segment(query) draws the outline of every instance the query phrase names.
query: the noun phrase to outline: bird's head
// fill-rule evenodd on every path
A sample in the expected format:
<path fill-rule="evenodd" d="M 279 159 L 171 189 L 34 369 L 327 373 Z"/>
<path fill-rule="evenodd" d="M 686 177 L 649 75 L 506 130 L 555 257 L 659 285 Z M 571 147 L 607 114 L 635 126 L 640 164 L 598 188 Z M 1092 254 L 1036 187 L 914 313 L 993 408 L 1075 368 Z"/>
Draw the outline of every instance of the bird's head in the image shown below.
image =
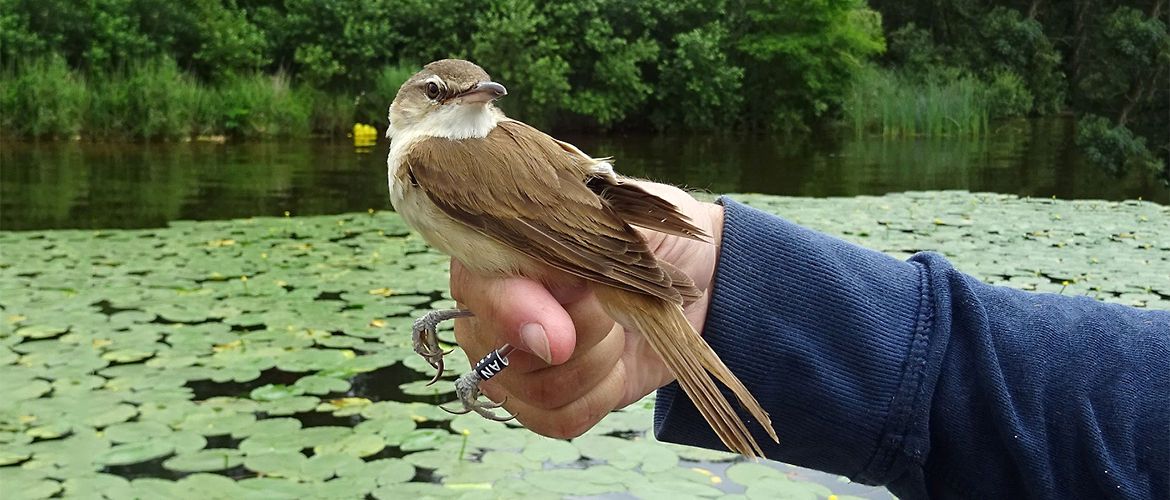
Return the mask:
<path fill-rule="evenodd" d="M 393 139 L 406 133 L 455 139 L 462 139 L 485 136 L 493 128 L 502 114 L 492 105 L 493 101 L 507 94 L 506 87 L 493 81 L 484 70 L 472 62 L 456 59 L 444 59 L 427 64 L 401 86 L 389 110 L 390 127 L 387 131 L 387 136 Z"/>

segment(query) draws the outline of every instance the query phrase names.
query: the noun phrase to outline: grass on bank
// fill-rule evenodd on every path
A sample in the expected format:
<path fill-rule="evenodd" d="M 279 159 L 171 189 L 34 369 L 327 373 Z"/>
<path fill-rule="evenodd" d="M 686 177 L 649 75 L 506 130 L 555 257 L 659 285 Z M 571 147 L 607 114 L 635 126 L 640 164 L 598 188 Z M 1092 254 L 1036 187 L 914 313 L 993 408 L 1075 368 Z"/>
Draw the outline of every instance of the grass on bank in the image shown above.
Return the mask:
<path fill-rule="evenodd" d="M 859 73 L 852 88 L 845 97 L 844 108 L 845 122 L 852 126 L 857 135 L 876 133 L 888 137 L 918 137 L 981 136 L 988 133 L 991 115 L 988 96 L 988 86 L 977 78 L 966 76 L 946 78 L 912 79 L 892 71 L 869 67 Z"/>
<path fill-rule="evenodd" d="M 312 135 L 343 136 L 356 121 L 386 127 L 386 110 L 402 82 L 414 72 L 407 67 L 386 67 L 367 88 L 344 92 L 327 92 L 293 84 L 285 73 L 238 75 L 212 85 L 195 80 L 171 60 L 161 59 L 99 74 L 85 74 L 69 69 L 62 58 L 52 57 L 8 66 L 0 72 L 0 136 L 43 138 L 182 140 L 200 136 L 226 136 L 247 139 L 292 138 Z"/>

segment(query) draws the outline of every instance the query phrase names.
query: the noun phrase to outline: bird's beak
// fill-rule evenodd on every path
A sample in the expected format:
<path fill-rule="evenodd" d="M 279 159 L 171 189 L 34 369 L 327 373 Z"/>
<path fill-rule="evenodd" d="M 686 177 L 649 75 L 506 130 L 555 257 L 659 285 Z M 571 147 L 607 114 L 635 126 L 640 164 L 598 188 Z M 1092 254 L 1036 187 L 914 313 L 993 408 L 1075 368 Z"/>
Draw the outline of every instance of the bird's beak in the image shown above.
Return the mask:
<path fill-rule="evenodd" d="M 476 103 L 489 102 L 504 96 L 508 93 L 506 89 L 503 85 L 490 81 L 485 81 L 478 83 L 470 89 L 457 95 L 456 98 L 463 103 Z"/>

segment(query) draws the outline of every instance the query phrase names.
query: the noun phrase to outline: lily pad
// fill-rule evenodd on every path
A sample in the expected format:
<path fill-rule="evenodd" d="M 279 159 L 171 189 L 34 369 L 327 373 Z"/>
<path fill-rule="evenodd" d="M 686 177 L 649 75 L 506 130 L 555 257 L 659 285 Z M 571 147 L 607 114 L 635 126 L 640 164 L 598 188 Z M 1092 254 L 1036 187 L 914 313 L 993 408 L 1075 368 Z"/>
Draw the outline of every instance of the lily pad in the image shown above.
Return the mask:
<path fill-rule="evenodd" d="M 185 472 L 208 471 L 216 471 L 228 469 L 235 467 L 243 463 L 243 453 L 234 449 L 204 449 L 188 453 L 177 455 L 163 462 L 163 466 L 171 470 Z"/>
<path fill-rule="evenodd" d="M 171 443 L 155 440 L 153 441 L 142 441 L 123 444 L 115 446 L 97 458 L 98 462 L 108 465 L 124 465 L 138 463 L 169 455 L 173 452 L 174 447 Z"/>
<path fill-rule="evenodd" d="M 380 213 L 175 223 L 169 228 L 127 231 L 0 232 L 0 406 L 0 484 L 17 474 L 31 496 L 45 495 L 162 498 L 472 497 L 560 498 L 565 495 L 627 495 L 679 499 L 743 491 L 738 497 L 825 496 L 837 478 L 770 463 L 744 464 L 736 455 L 658 442 L 652 435 L 652 396 L 609 415 L 584 436 L 571 441 L 542 438 L 523 428 L 444 412 L 434 403 L 454 400 L 450 378 L 426 388 L 433 369 L 411 350 L 409 330 L 414 315 L 450 304 L 446 258 L 429 249 L 394 213 Z M 1170 311 L 1170 229 L 1168 208 L 1144 202 L 1034 200 L 1007 195 L 929 192 L 872 197 L 817 199 L 742 195 L 736 199 L 902 259 L 921 250 L 943 251 L 959 269 L 998 284 Z M 469 364 L 460 348 L 447 357 L 448 377 L 462 372 Z M 454 342 L 450 322 L 439 333 L 443 342 Z M 152 474 L 183 478 L 178 481 L 140 476 Z M 180 471 L 157 472 L 157 462 Z"/>
<path fill-rule="evenodd" d="M 380 435 L 372 434 L 352 434 L 334 442 L 318 445 L 314 447 L 314 452 L 319 455 L 326 454 L 341 454 L 362 457 L 370 456 L 379 452 L 387 445 Z"/>

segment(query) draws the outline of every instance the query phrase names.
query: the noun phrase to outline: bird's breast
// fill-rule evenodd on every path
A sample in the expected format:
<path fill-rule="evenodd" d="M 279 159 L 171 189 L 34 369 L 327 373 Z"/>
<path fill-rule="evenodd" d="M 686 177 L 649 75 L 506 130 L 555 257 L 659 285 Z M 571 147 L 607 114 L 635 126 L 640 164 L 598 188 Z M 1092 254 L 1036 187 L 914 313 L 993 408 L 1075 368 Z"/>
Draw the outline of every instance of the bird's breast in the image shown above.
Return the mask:
<path fill-rule="evenodd" d="M 541 279 L 552 272 L 548 267 L 496 241 L 449 216 L 433 202 L 423 188 L 411 182 L 405 162 L 401 161 L 389 167 L 391 201 L 396 211 L 410 227 L 420 234 L 426 242 L 434 248 L 458 260 L 470 269 L 480 274 L 514 276 L 525 276 L 536 279 Z"/>

